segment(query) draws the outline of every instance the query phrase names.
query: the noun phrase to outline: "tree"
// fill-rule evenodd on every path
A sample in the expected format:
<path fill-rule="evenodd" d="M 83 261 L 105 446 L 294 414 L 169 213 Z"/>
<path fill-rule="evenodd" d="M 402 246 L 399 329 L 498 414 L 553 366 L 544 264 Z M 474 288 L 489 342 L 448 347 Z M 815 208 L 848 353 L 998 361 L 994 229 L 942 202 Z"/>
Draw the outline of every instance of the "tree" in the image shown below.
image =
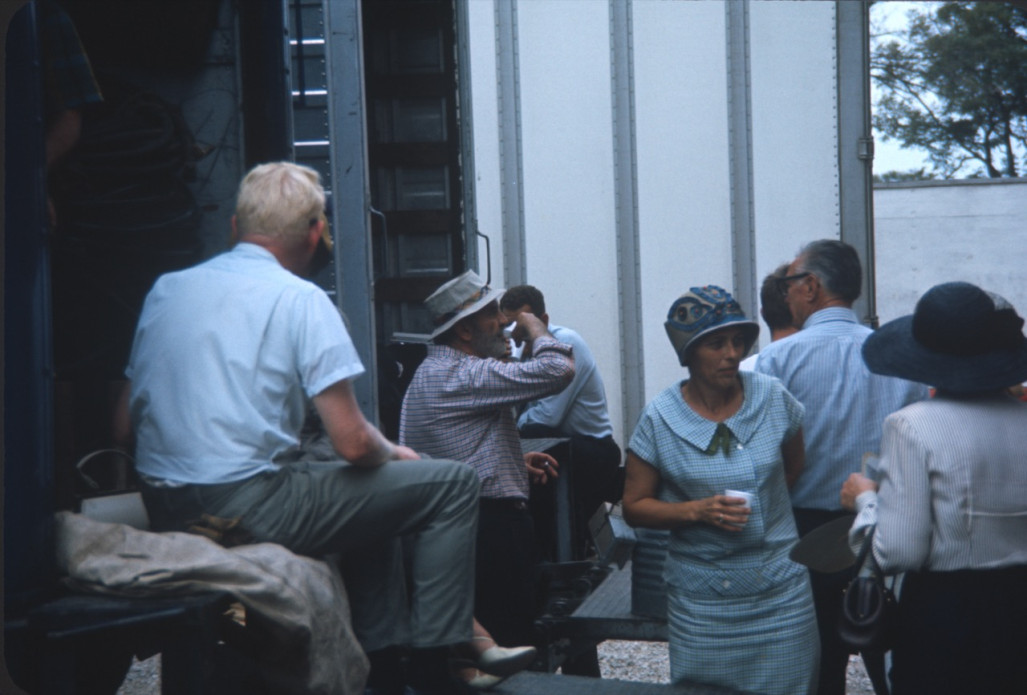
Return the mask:
<path fill-rule="evenodd" d="M 899 34 L 900 40 L 877 40 L 871 58 L 871 76 L 883 94 L 875 105 L 874 125 L 885 140 L 894 138 L 904 146 L 926 150 L 932 170 L 929 174 L 947 178 L 968 174 L 972 177 L 1017 177 L 1027 162 L 1027 8 L 996 2 L 949 2 L 911 11 L 909 26 Z"/>

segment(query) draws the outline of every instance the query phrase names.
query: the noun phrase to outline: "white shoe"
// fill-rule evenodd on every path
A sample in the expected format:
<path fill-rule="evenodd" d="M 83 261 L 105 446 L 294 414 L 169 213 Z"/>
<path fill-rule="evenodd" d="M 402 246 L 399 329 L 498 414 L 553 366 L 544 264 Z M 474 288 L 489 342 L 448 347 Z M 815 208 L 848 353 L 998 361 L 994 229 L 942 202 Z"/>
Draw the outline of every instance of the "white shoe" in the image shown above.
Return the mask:
<path fill-rule="evenodd" d="M 505 647 L 493 646 L 479 655 L 476 664 L 477 668 L 485 673 L 497 676 L 510 676 L 528 667 L 534 661 L 537 651 L 534 646 Z"/>
<path fill-rule="evenodd" d="M 499 676 L 486 673 L 476 669 L 475 675 L 472 679 L 465 681 L 468 686 L 475 690 L 488 690 L 505 680 L 506 676 Z"/>

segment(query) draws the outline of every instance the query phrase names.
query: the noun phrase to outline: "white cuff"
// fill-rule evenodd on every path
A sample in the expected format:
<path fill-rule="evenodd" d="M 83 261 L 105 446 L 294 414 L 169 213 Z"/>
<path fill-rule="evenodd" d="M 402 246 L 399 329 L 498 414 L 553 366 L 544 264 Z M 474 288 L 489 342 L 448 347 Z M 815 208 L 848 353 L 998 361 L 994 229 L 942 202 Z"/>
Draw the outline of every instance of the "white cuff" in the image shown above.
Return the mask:
<path fill-rule="evenodd" d="M 866 490 L 858 495 L 855 500 L 855 507 L 857 512 L 862 512 L 866 506 L 876 505 L 877 499 L 877 492 L 873 490 Z"/>

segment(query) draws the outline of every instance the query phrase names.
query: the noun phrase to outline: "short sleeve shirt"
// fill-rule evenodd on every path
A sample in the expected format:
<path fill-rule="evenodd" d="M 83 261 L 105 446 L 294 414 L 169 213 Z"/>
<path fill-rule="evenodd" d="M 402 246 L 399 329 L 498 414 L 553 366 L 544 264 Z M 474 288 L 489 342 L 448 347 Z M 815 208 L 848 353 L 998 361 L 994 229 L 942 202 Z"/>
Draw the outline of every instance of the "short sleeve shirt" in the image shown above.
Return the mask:
<path fill-rule="evenodd" d="M 599 439 L 611 436 L 613 432 L 609 416 L 604 384 L 593 355 L 583 338 L 574 330 L 550 324 L 550 332 L 556 339 L 573 347 L 575 366 L 575 375 L 570 385 L 559 393 L 529 403 L 518 419 L 518 428 L 530 425 L 543 425 L 558 430 L 565 436 L 582 435 Z"/>
<path fill-rule="evenodd" d="M 745 395 L 740 411 L 723 422 L 731 433 L 726 453 L 720 446 L 708 454 L 718 424 L 699 416 L 683 401 L 679 383 L 664 390 L 645 408 L 628 446 L 631 452 L 657 469 L 661 480 L 659 496 L 663 501 L 678 502 L 707 498 L 731 488 L 755 493 L 750 519 L 742 533 L 730 533 L 699 522 L 672 530 L 669 542 L 669 559 L 665 571 L 668 583 L 689 592 L 707 595 L 739 596 L 757 594 L 801 574 L 806 569 L 788 559 L 788 554 L 797 537 L 785 478 L 781 445 L 796 435 L 802 423 L 803 407 L 775 378 L 749 372 L 739 372 Z"/>
<path fill-rule="evenodd" d="M 362 374 L 363 367 L 337 309 L 321 288 L 285 270 L 269 252 L 256 245 L 244 243 L 195 267 L 160 277 L 147 297 L 137 329 L 126 375 L 131 381 L 130 409 L 137 440 L 137 468 L 141 474 L 173 482 L 210 484 L 237 481 L 276 467 L 272 462 L 276 455 L 297 445 L 309 398 L 338 382 Z"/>

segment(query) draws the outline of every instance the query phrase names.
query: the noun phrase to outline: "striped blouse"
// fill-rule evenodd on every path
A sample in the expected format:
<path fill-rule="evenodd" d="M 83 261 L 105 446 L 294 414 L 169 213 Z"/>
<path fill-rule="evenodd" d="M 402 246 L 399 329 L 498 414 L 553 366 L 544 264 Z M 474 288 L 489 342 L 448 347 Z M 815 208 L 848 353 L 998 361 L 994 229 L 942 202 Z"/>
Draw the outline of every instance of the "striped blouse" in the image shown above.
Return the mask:
<path fill-rule="evenodd" d="M 884 423 L 879 493 L 864 493 L 856 500 L 859 513 L 849 538 L 857 544 L 868 526 L 876 521 L 874 552 L 885 571 L 984 569 L 1027 564 L 1027 404 L 1003 394 L 957 398 L 941 394 L 932 399 L 911 405 L 889 416 Z"/>

